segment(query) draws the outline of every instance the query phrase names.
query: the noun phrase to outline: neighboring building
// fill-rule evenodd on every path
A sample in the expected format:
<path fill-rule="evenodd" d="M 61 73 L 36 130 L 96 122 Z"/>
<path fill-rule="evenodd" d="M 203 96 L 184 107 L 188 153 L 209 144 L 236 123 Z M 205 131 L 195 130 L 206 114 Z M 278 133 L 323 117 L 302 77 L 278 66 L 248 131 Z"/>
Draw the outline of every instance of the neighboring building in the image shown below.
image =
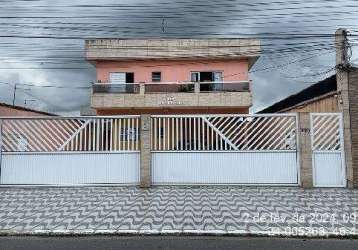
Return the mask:
<path fill-rule="evenodd" d="M 5 103 L 0 103 L 0 116 L 7 116 L 5 117 L 14 116 L 55 116 L 57 115 L 53 114 L 45 112 L 27 108 L 23 107 L 10 105 Z"/>
<path fill-rule="evenodd" d="M 153 114 L 218 113 L 247 113 L 252 104 L 251 85 L 248 75 L 249 70 L 259 58 L 260 50 L 260 42 L 255 39 L 144 39 L 140 40 L 108 39 L 86 40 L 86 59 L 96 67 L 97 73 L 97 80 L 93 87 L 93 92 L 91 100 L 91 105 L 98 115 L 127 114 L 141 114 L 146 113 Z"/>
<path fill-rule="evenodd" d="M 4 121 L 1 121 L 0 126 L 0 151 L 4 151 L 10 147 L 19 151 L 25 150 L 31 147 L 30 141 L 32 140 L 28 138 L 34 138 L 33 135 L 36 132 L 38 137 L 42 128 L 38 128 L 35 130 L 22 129 L 21 132 L 19 131 L 14 132 L 15 128 L 6 124 Z M 0 103 L 0 117 L 30 117 L 37 116 L 41 117 L 46 116 L 56 116 L 56 115 L 49 113 L 23 107 L 10 105 L 5 103 Z M 1 143 L 2 141 L 6 141 L 11 140 L 11 145 L 7 143 Z"/>
<path fill-rule="evenodd" d="M 334 75 L 310 86 L 297 93 L 290 96 L 258 112 L 259 113 L 273 113 L 296 112 L 321 112 L 326 113 L 335 112 L 339 112 L 338 108 L 337 95 L 337 88 L 336 75 Z"/>

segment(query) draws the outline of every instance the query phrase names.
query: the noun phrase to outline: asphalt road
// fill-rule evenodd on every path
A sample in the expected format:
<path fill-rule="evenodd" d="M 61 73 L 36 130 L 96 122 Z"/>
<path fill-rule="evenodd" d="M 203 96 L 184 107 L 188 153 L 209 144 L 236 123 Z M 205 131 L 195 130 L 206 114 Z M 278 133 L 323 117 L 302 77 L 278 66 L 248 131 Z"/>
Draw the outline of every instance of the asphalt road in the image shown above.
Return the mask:
<path fill-rule="evenodd" d="M 220 250 L 241 249 L 249 250 L 254 249 L 270 249 L 275 250 L 288 249 L 292 250 L 299 249 L 325 250 L 332 249 L 343 249 L 347 250 L 354 249 L 358 249 L 358 239 L 354 240 L 344 239 L 297 239 L 279 238 L 237 237 L 215 237 L 199 236 L 195 237 L 189 236 L 101 236 L 75 237 L 31 237 L 0 237 L 0 249 L 14 250 L 20 249 L 33 250 L 52 249 L 57 250 L 61 249 L 72 250 L 82 250 L 124 249 L 128 250 L 135 249 L 141 249 L 150 250 L 159 249 L 163 250 L 170 249 L 202 249 L 209 250 L 216 249 Z"/>

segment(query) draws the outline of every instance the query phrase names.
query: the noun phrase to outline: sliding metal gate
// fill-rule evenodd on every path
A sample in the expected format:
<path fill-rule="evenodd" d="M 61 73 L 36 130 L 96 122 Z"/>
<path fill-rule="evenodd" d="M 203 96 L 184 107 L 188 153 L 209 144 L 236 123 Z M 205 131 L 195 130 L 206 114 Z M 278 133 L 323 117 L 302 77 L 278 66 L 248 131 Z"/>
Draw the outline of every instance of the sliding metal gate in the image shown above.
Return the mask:
<path fill-rule="evenodd" d="M 297 117 L 295 113 L 279 115 L 194 115 L 152 116 L 152 176 L 154 184 L 280 184 L 285 185 L 290 184 L 295 185 L 299 184 L 297 150 Z"/>
<path fill-rule="evenodd" d="M 341 113 L 311 113 L 311 136 L 312 146 L 313 178 L 314 187 L 342 187 L 346 186 L 345 162 L 344 155 L 342 115 Z"/>
<path fill-rule="evenodd" d="M 59 185 L 86 184 L 135 184 L 139 182 L 139 116 L 122 116 L 118 117 L 79 117 L 69 118 L 53 117 L 31 118 L 0 118 L 1 167 L 0 184 L 55 184 Z"/>

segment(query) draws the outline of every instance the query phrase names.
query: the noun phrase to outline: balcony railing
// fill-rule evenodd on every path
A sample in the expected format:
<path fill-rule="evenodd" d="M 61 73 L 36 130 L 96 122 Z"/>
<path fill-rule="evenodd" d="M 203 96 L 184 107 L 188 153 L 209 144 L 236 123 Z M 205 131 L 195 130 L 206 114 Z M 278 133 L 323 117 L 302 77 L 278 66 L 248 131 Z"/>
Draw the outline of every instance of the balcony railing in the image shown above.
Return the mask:
<path fill-rule="evenodd" d="M 191 82 L 185 82 L 181 83 L 173 82 L 169 82 L 165 83 L 148 83 L 144 84 L 145 92 L 146 93 L 170 93 L 185 92 L 194 93 L 195 91 L 195 83 Z"/>
<path fill-rule="evenodd" d="M 93 84 L 93 93 L 122 93 L 135 94 L 158 93 L 178 93 L 182 92 L 186 93 L 217 92 L 246 92 L 250 91 L 250 85 L 249 81 L 239 81 L 235 82 L 172 82 L 150 83 L 129 83 L 125 84 L 103 83 L 97 83 Z"/>
<path fill-rule="evenodd" d="M 97 84 L 93 84 L 93 93 L 133 93 L 139 93 L 140 89 L 140 85 L 138 84 L 121 84 L 103 83 L 95 83 Z"/>

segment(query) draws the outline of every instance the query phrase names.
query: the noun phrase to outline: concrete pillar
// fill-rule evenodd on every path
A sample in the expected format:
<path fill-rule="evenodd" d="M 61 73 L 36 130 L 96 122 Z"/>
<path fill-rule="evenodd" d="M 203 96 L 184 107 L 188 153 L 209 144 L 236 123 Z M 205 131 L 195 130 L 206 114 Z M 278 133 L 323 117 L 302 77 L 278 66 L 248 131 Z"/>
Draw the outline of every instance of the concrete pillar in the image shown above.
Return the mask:
<path fill-rule="evenodd" d="M 298 115 L 298 151 L 300 163 L 300 172 L 301 186 L 305 188 L 309 188 L 313 187 L 313 179 L 312 156 L 311 138 L 310 133 L 310 114 L 307 112 L 299 112 Z"/>
<path fill-rule="evenodd" d="M 147 188 L 151 186 L 151 119 L 150 115 L 141 115 L 140 139 L 140 187 L 143 188 Z"/>
<path fill-rule="evenodd" d="M 353 172 L 352 151 L 351 130 L 350 104 L 349 95 L 349 65 L 347 51 L 348 40 L 347 39 L 347 31 L 344 29 L 338 29 L 335 34 L 336 58 L 336 67 L 337 87 L 338 99 L 337 97 L 339 111 L 343 114 L 344 145 L 345 158 L 346 172 L 347 183 L 348 187 L 353 187 Z"/>

